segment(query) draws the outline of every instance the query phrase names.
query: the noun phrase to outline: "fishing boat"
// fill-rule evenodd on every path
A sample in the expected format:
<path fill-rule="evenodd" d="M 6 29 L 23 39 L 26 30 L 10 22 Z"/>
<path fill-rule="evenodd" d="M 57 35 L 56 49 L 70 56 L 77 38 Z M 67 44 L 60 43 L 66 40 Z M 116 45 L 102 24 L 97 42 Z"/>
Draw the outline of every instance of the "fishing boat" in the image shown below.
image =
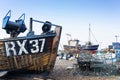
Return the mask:
<path fill-rule="evenodd" d="M 92 45 L 91 42 L 86 43 L 88 44 L 82 46 L 82 49 L 85 50 L 97 50 L 99 46 L 100 45 Z"/>
<path fill-rule="evenodd" d="M 100 44 L 93 44 L 91 41 L 91 34 L 90 23 L 89 25 L 89 41 L 84 45 L 82 45 L 82 49 L 85 50 L 94 51 L 98 49 L 99 45 Z"/>
<path fill-rule="evenodd" d="M 70 54 L 78 54 L 80 52 L 81 46 L 79 43 L 79 40 L 75 39 L 73 40 L 68 40 L 68 45 L 63 45 L 64 49 L 64 52 Z"/>
<path fill-rule="evenodd" d="M 20 37 L 18 35 L 25 32 L 27 28 L 24 22 L 25 18 L 25 14 L 24 13 L 15 21 L 9 21 L 9 20 L 11 16 L 11 10 L 9 10 L 5 17 L 3 19 L 2 29 L 6 30 L 7 34 L 11 35 L 10 36 L 10 37 L 2 39 L 0 39 L 0 76 L 2 76 L 6 74 L 7 72 L 16 70 L 20 70 L 22 69 L 31 71 L 42 72 L 40 73 L 47 71 L 47 72 L 51 72 L 53 69 L 55 64 L 57 53 L 59 43 L 62 29 L 62 27 L 58 25 L 52 24 L 51 22 L 47 21 L 45 22 L 33 19 L 34 18 L 30 18 L 30 26 L 29 31 L 26 36 Z M 37 22 L 43 24 L 43 26 L 41 26 L 42 32 L 39 33 L 39 35 L 36 35 L 33 30 L 33 22 Z"/>
<path fill-rule="evenodd" d="M 97 50 L 98 50 L 99 44 L 93 44 L 91 40 L 91 34 L 90 23 L 89 25 L 89 38 L 88 42 L 84 45 L 82 45 L 82 49 L 80 53 L 79 54 L 78 58 L 77 59 L 77 64 L 78 64 L 80 69 L 83 71 L 89 71 L 94 70 L 91 66 L 95 65 L 92 63 L 95 63 L 100 65 L 103 63 L 99 60 L 98 56 L 96 59 L 93 54 L 96 54 Z"/>

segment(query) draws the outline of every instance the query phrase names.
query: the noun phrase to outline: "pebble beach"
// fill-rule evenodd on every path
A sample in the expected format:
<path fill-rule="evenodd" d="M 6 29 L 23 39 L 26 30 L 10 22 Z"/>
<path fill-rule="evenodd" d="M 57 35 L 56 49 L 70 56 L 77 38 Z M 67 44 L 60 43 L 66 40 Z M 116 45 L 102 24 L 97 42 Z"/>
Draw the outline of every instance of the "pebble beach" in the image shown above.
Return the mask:
<path fill-rule="evenodd" d="M 26 74 L 18 74 L 20 73 L 14 74 L 9 74 L 9 76 L 2 78 L 0 80 L 120 80 L 120 76 L 114 76 L 116 75 L 108 76 L 94 76 L 84 75 L 86 76 L 79 74 L 73 75 L 74 71 L 73 66 L 73 64 L 76 64 L 76 61 L 74 60 L 69 60 L 61 59 L 57 58 L 56 61 L 53 71 L 45 78 L 43 78 L 39 75 L 41 74 L 28 74 L 30 73 Z"/>
<path fill-rule="evenodd" d="M 55 66 L 53 71 L 49 76 L 55 79 L 56 80 L 120 80 L 120 77 L 118 76 L 84 76 L 79 74 L 75 75 L 73 75 L 73 71 L 75 71 L 71 68 L 72 69 L 67 69 L 73 66 L 73 64 L 76 64 L 76 61 L 74 60 L 61 60 L 57 59 L 56 62 Z"/>

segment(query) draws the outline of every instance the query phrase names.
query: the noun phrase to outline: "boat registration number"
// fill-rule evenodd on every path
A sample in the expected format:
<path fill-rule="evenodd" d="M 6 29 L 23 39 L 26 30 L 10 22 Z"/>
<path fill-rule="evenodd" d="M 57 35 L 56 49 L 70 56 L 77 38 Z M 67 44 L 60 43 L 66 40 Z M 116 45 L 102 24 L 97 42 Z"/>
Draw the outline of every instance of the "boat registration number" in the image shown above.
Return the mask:
<path fill-rule="evenodd" d="M 45 38 L 41 39 L 29 39 L 21 40 L 13 41 L 9 41 L 5 42 L 5 52 L 6 50 L 5 54 L 6 52 L 6 56 L 10 56 L 21 55 L 30 54 L 39 53 L 44 51 L 45 42 Z"/>

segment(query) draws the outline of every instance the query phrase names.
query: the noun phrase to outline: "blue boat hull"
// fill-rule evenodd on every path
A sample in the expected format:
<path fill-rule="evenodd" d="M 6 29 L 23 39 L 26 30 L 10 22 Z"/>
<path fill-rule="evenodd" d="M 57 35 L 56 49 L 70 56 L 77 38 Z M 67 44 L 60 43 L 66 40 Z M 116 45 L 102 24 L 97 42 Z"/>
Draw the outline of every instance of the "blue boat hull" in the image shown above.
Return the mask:
<path fill-rule="evenodd" d="M 81 49 L 86 50 L 97 50 L 99 46 L 100 45 L 85 45 L 81 47 L 83 48 Z"/>

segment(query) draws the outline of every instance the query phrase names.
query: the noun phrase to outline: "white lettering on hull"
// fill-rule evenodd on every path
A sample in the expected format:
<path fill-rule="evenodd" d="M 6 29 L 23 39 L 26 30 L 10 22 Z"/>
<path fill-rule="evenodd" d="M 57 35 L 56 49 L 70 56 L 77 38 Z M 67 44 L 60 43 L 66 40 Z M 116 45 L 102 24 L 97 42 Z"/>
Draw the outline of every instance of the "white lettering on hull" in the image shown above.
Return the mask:
<path fill-rule="evenodd" d="M 17 43 L 20 47 L 20 49 L 18 55 L 21 55 L 22 53 L 23 52 L 27 54 L 28 54 L 28 52 L 25 48 L 25 46 L 24 48 L 26 41 L 27 43 L 27 40 L 23 40 L 23 43 L 20 43 L 20 41 L 16 41 Z M 15 48 L 14 49 L 15 51 Z"/>
<path fill-rule="evenodd" d="M 5 44 L 7 56 L 11 56 L 9 55 L 13 53 L 15 55 L 16 55 L 16 51 L 13 49 L 15 49 L 15 45 L 14 42 L 5 42 Z"/>
<path fill-rule="evenodd" d="M 24 53 L 25 54 L 34 53 L 43 52 L 45 44 L 45 39 L 43 38 L 44 39 L 39 39 L 27 40 L 23 40 L 13 41 L 5 42 L 5 44 L 6 56 L 10 56 L 21 55 Z"/>

